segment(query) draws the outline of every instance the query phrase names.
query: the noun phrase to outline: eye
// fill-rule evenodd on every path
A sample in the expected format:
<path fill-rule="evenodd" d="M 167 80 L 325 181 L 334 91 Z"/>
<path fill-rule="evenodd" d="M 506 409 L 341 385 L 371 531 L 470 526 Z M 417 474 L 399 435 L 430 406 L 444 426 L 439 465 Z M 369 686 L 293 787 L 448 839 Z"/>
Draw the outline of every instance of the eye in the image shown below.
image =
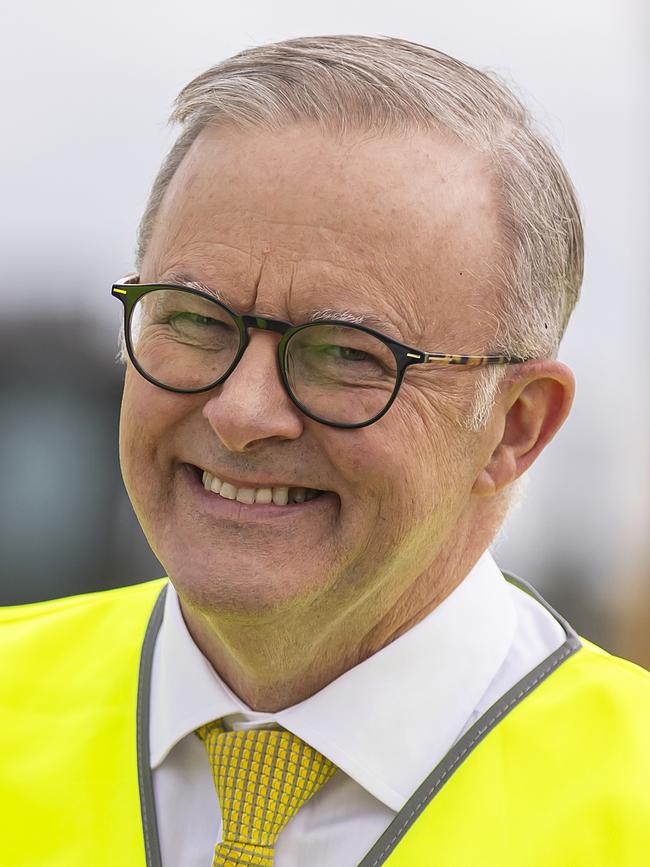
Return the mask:
<path fill-rule="evenodd" d="M 216 324 L 217 320 L 211 318 L 200 314 L 188 312 L 173 313 L 167 317 L 167 321 L 172 322 L 180 319 L 203 325 Z"/>
<path fill-rule="evenodd" d="M 323 345 L 318 348 L 323 354 L 327 354 L 333 357 L 348 361 L 376 361 L 369 353 L 362 350 L 347 346 L 333 345 Z"/>

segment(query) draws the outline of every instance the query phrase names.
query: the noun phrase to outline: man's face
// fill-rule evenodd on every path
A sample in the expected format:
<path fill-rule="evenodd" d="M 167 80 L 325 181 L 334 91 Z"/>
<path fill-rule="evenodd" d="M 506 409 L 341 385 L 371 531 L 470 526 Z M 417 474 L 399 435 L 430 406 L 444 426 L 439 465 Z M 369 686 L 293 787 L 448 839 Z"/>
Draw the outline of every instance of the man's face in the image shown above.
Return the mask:
<path fill-rule="evenodd" d="M 149 543 L 183 597 L 206 609 L 246 618 L 274 618 L 287 611 L 308 611 L 323 624 L 361 618 L 369 628 L 427 573 L 472 508 L 472 484 L 490 454 L 486 439 L 461 429 L 476 387 L 476 370 L 421 365 L 408 370 L 396 401 L 383 419 L 366 428 L 343 431 L 305 418 L 283 391 L 277 365 L 277 334 L 253 330 L 249 347 L 229 380 L 207 393 L 188 395 L 167 392 L 148 383 L 128 364 L 122 408 L 120 447 L 124 481 Z M 495 328 L 490 278 L 499 241 L 495 198 L 487 169 L 481 159 L 460 145 L 429 135 L 382 139 L 354 136 L 338 142 L 305 125 L 277 133 L 208 129 L 201 134 L 173 178 L 162 205 L 140 275 L 140 283 L 202 281 L 236 311 L 303 323 L 319 310 L 376 317 L 378 329 L 407 344 L 427 350 L 479 354 L 489 351 Z M 239 488 L 302 487 L 326 492 L 315 499 L 286 506 L 242 505 L 202 489 L 202 469 Z"/>

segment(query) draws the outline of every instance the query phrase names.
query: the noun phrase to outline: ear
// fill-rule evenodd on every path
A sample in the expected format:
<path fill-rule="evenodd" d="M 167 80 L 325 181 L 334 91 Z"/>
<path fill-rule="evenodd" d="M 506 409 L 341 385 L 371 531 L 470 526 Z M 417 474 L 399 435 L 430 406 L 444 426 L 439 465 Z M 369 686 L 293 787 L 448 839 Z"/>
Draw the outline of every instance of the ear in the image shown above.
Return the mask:
<path fill-rule="evenodd" d="M 575 392 L 575 382 L 573 374 L 567 366 L 559 362 L 542 360 L 527 362 L 502 396 L 502 400 L 498 403 L 500 418 L 498 439 L 487 463 L 479 473 L 471 491 L 480 496 L 494 495 L 521 476 L 531 465 L 562 425 L 569 413 Z"/>

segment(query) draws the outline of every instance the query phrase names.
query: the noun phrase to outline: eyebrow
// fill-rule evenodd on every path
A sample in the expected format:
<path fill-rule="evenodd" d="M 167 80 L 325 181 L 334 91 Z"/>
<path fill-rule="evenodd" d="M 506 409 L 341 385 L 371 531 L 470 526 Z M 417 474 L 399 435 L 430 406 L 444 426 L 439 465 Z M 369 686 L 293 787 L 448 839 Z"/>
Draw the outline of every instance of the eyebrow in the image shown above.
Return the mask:
<path fill-rule="evenodd" d="M 394 339 L 403 342 L 403 338 L 394 324 L 376 314 L 368 313 L 361 314 L 352 312 L 348 309 L 339 309 L 328 308 L 315 311 L 308 316 L 306 321 L 315 322 L 326 320 L 337 320 L 366 326 L 385 333 Z M 187 273 L 183 271 L 169 271 L 164 282 L 175 283 L 202 291 L 214 297 L 228 306 L 228 302 L 220 291 L 199 280 L 195 280 Z"/>
<path fill-rule="evenodd" d="M 357 314 L 347 309 L 339 310 L 329 308 L 316 311 L 309 316 L 309 321 L 316 321 L 332 319 L 367 326 L 386 333 L 391 336 L 396 333 L 396 339 L 402 340 L 394 324 L 374 314 Z"/>
<path fill-rule="evenodd" d="M 195 280 L 187 273 L 180 271 L 169 271 L 166 279 L 160 282 L 167 282 L 181 285 L 202 291 L 214 297 L 223 303 L 227 303 L 222 293 L 218 290 L 199 280 Z"/>

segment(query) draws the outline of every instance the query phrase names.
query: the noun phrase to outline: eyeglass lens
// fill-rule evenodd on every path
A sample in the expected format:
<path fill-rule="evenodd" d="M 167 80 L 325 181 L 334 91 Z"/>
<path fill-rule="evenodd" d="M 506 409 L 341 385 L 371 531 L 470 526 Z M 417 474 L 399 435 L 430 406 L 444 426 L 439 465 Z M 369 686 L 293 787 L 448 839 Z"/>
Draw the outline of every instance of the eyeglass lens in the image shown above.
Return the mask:
<path fill-rule="evenodd" d="M 284 361 L 286 379 L 295 399 L 314 415 L 323 420 L 343 424 L 362 424 L 380 414 L 391 399 L 397 376 L 396 359 L 389 347 L 372 335 L 351 326 L 313 323 L 295 332 L 287 342 Z M 140 368 L 161 385 L 184 390 L 202 389 L 220 380 L 231 367 L 240 347 L 240 332 L 236 321 L 229 312 L 213 302 L 192 294 L 172 289 L 156 289 L 142 296 L 134 307 L 130 318 L 129 333 L 133 353 Z"/>

